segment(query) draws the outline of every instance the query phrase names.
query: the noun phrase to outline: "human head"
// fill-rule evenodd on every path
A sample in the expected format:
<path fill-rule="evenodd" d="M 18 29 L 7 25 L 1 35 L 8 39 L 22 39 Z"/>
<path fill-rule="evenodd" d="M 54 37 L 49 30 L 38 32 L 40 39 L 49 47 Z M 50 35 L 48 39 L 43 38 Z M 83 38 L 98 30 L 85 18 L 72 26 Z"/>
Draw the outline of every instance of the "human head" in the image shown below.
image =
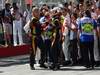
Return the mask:
<path fill-rule="evenodd" d="M 5 9 L 8 10 L 10 9 L 10 3 L 6 3 L 5 5 Z"/>
<path fill-rule="evenodd" d="M 72 19 L 75 20 L 79 17 L 78 16 L 76 12 L 73 12 L 71 16 Z"/>
<path fill-rule="evenodd" d="M 38 18 L 40 17 L 39 8 L 38 7 L 34 7 L 33 9 L 32 7 L 32 16 Z"/>
<path fill-rule="evenodd" d="M 84 13 L 84 14 L 86 17 L 90 17 L 91 19 L 91 12 L 88 10 L 87 9 Z"/>
<path fill-rule="evenodd" d="M 27 9 L 30 10 L 30 4 L 27 4 Z"/>
<path fill-rule="evenodd" d="M 13 3 L 12 6 L 15 7 L 18 5 L 15 3 Z"/>

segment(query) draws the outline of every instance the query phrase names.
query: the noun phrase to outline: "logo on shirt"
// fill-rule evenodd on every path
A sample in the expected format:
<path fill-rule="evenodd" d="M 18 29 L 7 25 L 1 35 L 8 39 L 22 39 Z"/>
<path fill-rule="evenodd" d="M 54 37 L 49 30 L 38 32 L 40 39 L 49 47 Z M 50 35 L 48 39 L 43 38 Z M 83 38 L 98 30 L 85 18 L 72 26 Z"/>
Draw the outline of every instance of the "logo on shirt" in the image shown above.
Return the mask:
<path fill-rule="evenodd" d="M 82 25 L 82 30 L 86 33 L 91 33 L 92 32 L 94 27 L 93 26 L 91 23 L 84 23 L 86 24 Z"/>

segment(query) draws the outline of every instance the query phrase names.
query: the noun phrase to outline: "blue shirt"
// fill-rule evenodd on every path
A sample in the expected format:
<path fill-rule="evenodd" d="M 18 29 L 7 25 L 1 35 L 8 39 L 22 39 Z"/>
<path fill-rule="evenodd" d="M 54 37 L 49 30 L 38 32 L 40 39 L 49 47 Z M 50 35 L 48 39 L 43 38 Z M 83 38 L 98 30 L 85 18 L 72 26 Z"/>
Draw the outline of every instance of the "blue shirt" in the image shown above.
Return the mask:
<path fill-rule="evenodd" d="M 96 21 L 91 18 L 87 17 L 83 17 L 80 21 L 78 26 L 80 27 L 78 27 L 81 32 L 80 33 L 80 41 L 83 42 L 90 42 L 94 41 L 94 30 L 97 26 L 97 23 L 95 22 Z"/>

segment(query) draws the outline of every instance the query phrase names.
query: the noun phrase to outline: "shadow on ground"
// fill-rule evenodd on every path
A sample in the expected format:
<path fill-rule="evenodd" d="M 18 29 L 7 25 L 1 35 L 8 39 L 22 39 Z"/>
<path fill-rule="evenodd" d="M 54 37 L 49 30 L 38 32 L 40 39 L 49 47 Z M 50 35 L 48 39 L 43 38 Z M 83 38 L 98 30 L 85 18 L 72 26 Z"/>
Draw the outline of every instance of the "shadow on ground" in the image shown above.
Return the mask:
<path fill-rule="evenodd" d="M 16 65 L 20 65 L 29 63 L 29 59 L 27 58 L 19 60 L 0 60 L 0 67 L 6 67 Z"/>
<path fill-rule="evenodd" d="M 93 69 L 80 68 L 78 69 L 79 68 L 75 69 L 71 67 L 72 68 L 67 67 L 69 68 L 62 68 L 58 71 L 94 71 L 98 70 L 96 71 L 100 70 L 100 67 L 96 67 Z"/>
<path fill-rule="evenodd" d="M 2 71 L 0 71 L 0 73 L 5 73 Z"/>

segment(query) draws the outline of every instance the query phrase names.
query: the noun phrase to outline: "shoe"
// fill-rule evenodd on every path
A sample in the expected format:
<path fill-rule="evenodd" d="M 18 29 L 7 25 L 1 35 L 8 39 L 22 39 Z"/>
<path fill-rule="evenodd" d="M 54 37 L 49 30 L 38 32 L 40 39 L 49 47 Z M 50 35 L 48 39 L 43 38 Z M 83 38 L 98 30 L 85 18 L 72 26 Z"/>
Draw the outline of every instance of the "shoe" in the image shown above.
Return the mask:
<path fill-rule="evenodd" d="M 100 67 L 100 64 L 96 64 L 95 67 Z"/>
<path fill-rule="evenodd" d="M 49 68 L 45 65 L 43 64 L 40 64 L 40 67 L 43 68 Z"/>
<path fill-rule="evenodd" d="M 14 44 L 14 46 L 18 46 L 18 44 Z"/>
<path fill-rule="evenodd" d="M 67 66 L 71 64 L 71 61 L 64 61 L 63 64 L 63 66 Z"/>
<path fill-rule="evenodd" d="M 90 69 L 91 66 L 85 65 L 87 66 L 83 66 L 87 68 L 85 69 Z"/>
<path fill-rule="evenodd" d="M 58 69 L 56 66 L 54 69 L 53 67 L 53 71 L 57 71 Z"/>
<path fill-rule="evenodd" d="M 60 67 L 56 66 L 58 67 L 53 68 L 53 71 L 56 71 L 60 69 Z"/>
<path fill-rule="evenodd" d="M 76 66 L 78 64 L 75 62 L 73 62 L 69 65 L 72 66 Z"/>
<path fill-rule="evenodd" d="M 25 43 L 20 43 L 19 46 L 27 45 Z"/>
<path fill-rule="evenodd" d="M 8 43 L 7 45 L 6 43 L 4 47 L 8 47 Z"/>
<path fill-rule="evenodd" d="M 91 69 L 94 69 L 94 65 L 93 66 L 92 64 Z"/>
<path fill-rule="evenodd" d="M 49 69 L 53 70 L 55 68 L 53 66 L 49 66 Z"/>
<path fill-rule="evenodd" d="M 95 66 L 96 67 L 100 67 L 100 61 L 96 61 Z"/>
<path fill-rule="evenodd" d="M 60 66 L 57 66 L 58 71 L 60 68 Z"/>
<path fill-rule="evenodd" d="M 35 67 L 31 67 L 31 70 L 35 70 Z"/>

